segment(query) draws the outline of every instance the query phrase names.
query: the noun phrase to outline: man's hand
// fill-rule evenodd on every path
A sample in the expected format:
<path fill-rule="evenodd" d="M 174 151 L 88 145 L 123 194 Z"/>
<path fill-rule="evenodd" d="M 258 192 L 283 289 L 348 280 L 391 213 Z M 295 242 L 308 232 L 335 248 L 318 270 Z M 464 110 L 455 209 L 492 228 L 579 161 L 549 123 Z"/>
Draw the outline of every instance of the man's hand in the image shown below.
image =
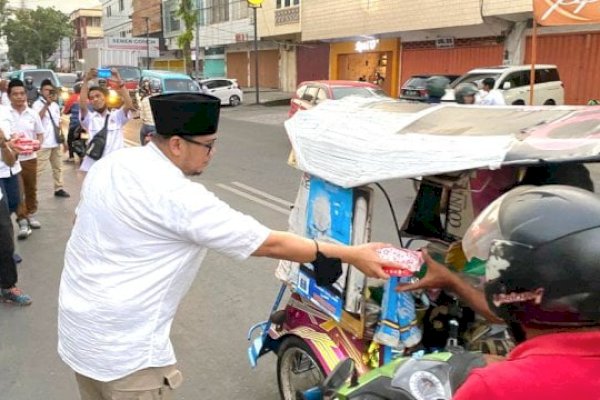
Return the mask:
<path fill-rule="evenodd" d="M 85 82 L 88 82 L 94 79 L 97 75 L 97 70 L 94 68 L 92 68 L 86 73 L 85 78 Z"/>
<path fill-rule="evenodd" d="M 382 260 L 377 252 L 377 250 L 388 247 L 394 247 L 390 244 L 378 243 L 369 243 L 352 247 L 353 253 L 348 262 L 357 268 L 367 276 L 370 277 L 382 279 L 388 279 L 389 275 L 383 271 L 383 267 L 387 266 L 394 267 L 392 266 L 402 267 L 391 262 Z"/>
<path fill-rule="evenodd" d="M 423 249 L 422 252 L 423 258 L 427 266 L 427 271 L 425 277 L 414 283 L 402 284 L 397 287 L 397 291 L 402 292 L 423 289 L 442 289 L 451 288 L 457 280 L 457 276 L 444 265 L 436 261 L 428 254 L 427 250 Z"/>

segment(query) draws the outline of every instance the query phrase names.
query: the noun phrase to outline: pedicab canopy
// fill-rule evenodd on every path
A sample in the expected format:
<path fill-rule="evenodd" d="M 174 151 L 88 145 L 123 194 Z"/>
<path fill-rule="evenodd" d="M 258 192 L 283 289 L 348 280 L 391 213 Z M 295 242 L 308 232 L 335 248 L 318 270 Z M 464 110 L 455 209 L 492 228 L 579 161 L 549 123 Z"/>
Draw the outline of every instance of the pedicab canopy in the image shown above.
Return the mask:
<path fill-rule="evenodd" d="M 600 107 L 552 106 L 482 106 L 446 104 L 435 106 L 389 100 L 376 100 L 353 97 L 334 101 L 326 101 L 309 110 L 297 113 L 284 124 L 295 155 L 294 165 L 299 169 L 343 187 L 354 187 L 364 184 L 395 178 L 409 178 L 474 169 L 497 169 L 504 165 L 528 165 L 550 163 L 600 161 Z"/>

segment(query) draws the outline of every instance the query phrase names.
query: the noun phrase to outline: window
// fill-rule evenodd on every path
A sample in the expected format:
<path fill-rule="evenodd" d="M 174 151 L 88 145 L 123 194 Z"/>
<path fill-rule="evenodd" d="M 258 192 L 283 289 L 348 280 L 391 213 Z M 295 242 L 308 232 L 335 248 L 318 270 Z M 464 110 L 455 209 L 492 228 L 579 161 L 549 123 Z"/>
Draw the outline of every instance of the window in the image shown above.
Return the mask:
<path fill-rule="evenodd" d="M 296 92 L 296 97 L 301 99 L 307 86 L 305 85 L 303 85 L 299 87 Z"/>
<path fill-rule="evenodd" d="M 233 18 L 231 19 L 235 20 L 244 19 L 249 17 L 249 7 L 247 1 L 234 1 L 232 4 L 232 8 Z"/>
<path fill-rule="evenodd" d="M 498 87 L 503 89 L 506 82 L 510 82 L 510 87 L 511 89 L 519 87 L 526 86 L 530 84 L 530 80 L 529 71 L 520 71 L 518 72 L 514 72 L 508 75 L 504 80 Z"/>
<path fill-rule="evenodd" d="M 107 17 L 111 17 L 112 16 L 112 12 L 110 4 L 106 9 L 106 13 Z"/>
<path fill-rule="evenodd" d="M 322 87 L 318 92 L 316 97 L 315 104 L 319 104 L 322 101 L 327 99 L 327 94 L 326 92 Z"/>
<path fill-rule="evenodd" d="M 286 7 L 297 6 L 300 4 L 300 0 L 277 0 L 276 3 L 276 8 L 281 9 L 279 8 Z"/>
<path fill-rule="evenodd" d="M 190 79 L 164 79 L 165 86 L 164 90 L 168 92 L 198 92 L 199 89 L 196 83 Z"/>
<path fill-rule="evenodd" d="M 212 0 L 212 23 L 224 22 L 229 20 L 229 0 Z"/>
<path fill-rule="evenodd" d="M 178 16 L 176 11 L 171 11 L 169 14 L 169 23 L 170 31 L 178 31 L 181 29 L 180 26 L 180 20 Z"/>
<path fill-rule="evenodd" d="M 123 11 L 124 9 L 124 0 L 119 0 L 119 11 Z"/>
<path fill-rule="evenodd" d="M 547 69 L 539 69 L 535 71 L 535 83 L 544 83 L 549 82 L 560 81 L 559 75 L 557 70 L 555 69 L 551 69 L 545 68 Z"/>

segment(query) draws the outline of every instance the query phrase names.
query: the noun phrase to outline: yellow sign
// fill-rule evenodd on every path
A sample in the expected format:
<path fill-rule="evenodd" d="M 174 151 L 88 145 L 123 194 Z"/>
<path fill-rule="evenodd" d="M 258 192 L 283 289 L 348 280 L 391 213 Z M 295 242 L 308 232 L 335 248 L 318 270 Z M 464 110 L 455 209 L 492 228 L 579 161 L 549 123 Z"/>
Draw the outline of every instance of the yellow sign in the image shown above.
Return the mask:
<path fill-rule="evenodd" d="M 264 0 L 247 0 L 247 1 L 251 7 L 261 7 Z"/>
<path fill-rule="evenodd" d="M 534 8 L 534 14 L 537 22 L 541 25 L 547 26 L 583 24 L 587 24 L 600 23 L 600 5 L 599 0 L 534 0 L 533 4 Z"/>

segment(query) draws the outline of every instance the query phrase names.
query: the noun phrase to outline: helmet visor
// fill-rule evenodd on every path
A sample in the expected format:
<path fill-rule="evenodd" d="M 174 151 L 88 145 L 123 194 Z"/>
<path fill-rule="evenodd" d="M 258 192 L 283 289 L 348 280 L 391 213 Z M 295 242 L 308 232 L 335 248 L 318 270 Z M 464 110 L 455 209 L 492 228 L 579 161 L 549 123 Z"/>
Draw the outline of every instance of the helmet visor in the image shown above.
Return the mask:
<path fill-rule="evenodd" d="M 506 193 L 498 198 L 485 208 L 473 222 L 463 237 L 462 242 L 463 250 L 468 262 L 475 258 L 483 261 L 488 260 L 492 243 L 495 241 L 504 239 L 499 224 L 499 217 L 503 202 L 509 194 L 513 195 L 517 192 L 525 191 L 532 186 L 522 186 L 512 190 L 508 193 Z"/>

